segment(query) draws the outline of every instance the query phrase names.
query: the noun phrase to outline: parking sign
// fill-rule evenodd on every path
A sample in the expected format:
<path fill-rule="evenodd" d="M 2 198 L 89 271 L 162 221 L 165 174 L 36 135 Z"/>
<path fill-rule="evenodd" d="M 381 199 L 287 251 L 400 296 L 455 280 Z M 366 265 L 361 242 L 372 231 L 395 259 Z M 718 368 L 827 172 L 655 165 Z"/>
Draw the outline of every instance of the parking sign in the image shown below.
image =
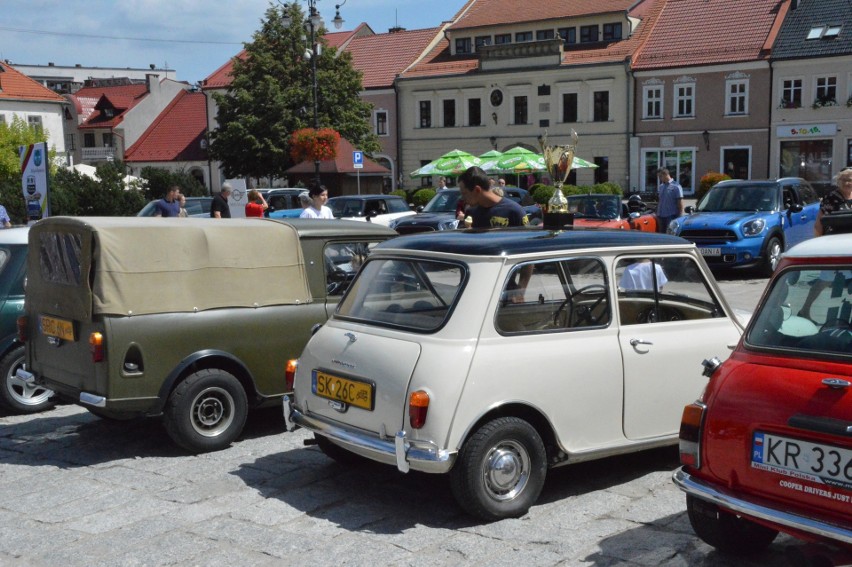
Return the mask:
<path fill-rule="evenodd" d="M 363 169 L 363 151 L 353 151 L 353 167 L 356 169 Z"/>

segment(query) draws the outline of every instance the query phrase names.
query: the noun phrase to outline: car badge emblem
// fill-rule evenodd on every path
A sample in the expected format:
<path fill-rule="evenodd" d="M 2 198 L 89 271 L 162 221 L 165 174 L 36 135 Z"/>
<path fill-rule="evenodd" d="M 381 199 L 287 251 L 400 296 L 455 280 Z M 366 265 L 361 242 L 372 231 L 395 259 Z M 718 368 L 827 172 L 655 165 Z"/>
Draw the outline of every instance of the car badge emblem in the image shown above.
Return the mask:
<path fill-rule="evenodd" d="M 339 401 L 329 400 L 328 403 L 331 408 L 341 413 L 345 413 L 348 408 L 348 404 Z"/>
<path fill-rule="evenodd" d="M 58 347 L 61 343 L 61 339 L 56 337 L 50 336 L 48 336 L 47 339 L 48 344 Z"/>

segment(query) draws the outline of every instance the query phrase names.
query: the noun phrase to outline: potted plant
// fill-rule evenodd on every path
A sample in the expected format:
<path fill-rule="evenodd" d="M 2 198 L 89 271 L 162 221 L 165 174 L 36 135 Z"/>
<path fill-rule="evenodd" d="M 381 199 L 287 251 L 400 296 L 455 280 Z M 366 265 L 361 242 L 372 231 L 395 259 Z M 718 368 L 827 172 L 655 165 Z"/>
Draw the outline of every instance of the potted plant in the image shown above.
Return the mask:
<path fill-rule="evenodd" d="M 335 130 L 328 128 L 317 129 L 309 128 L 294 131 L 290 140 L 290 151 L 291 157 L 296 164 L 305 161 L 320 161 L 331 160 L 336 157 L 337 146 L 340 140 L 340 134 Z"/>
<path fill-rule="evenodd" d="M 837 102 L 834 98 L 828 97 L 819 97 L 815 99 L 815 100 L 812 106 L 813 109 L 818 109 L 824 107 L 837 106 Z"/>

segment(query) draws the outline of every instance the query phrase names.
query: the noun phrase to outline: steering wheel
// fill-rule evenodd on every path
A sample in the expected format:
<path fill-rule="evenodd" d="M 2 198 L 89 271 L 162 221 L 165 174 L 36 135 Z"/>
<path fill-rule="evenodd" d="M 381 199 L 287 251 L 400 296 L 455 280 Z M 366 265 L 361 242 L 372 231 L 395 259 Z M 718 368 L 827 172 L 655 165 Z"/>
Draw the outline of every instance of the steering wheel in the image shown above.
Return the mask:
<path fill-rule="evenodd" d="M 637 316 L 637 323 L 656 323 L 662 321 L 677 321 L 683 319 L 683 314 L 677 309 L 660 305 L 655 308 L 655 306 L 651 306 L 639 312 Z"/>
<path fill-rule="evenodd" d="M 597 321 L 593 314 L 595 308 L 599 306 L 606 297 L 606 286 L 599 284 L 591 284 L 580 288 L 566 298 L 560 305 L 554 313 L 553 320 L 554 326 L 561 327 L 567 327 L 571 322 L 574 311 L 574 297 L 583 295 L 594 290 L 601 292 L 601 296 L 590 306 L 580 305 L 577 309 L 577 323 L 585 323 L 589 325 L 595 325 Z M 563 325 L 558 324 L 563 311 L 566 311 L 563 321 Z"/>

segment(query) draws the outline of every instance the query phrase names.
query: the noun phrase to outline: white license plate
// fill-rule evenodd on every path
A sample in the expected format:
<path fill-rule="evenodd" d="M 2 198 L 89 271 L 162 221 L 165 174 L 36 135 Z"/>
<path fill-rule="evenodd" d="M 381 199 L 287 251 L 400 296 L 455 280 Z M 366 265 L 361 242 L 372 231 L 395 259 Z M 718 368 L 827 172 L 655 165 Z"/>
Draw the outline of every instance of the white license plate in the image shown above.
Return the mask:
<path fill-rule="evenodd" d="M 699 247 L 698 249 L 701 254 L 705 256 L 721 256 L 721 248 L 707 248 Z"/>
<path fill-rule="evenodd" d="M 790 476 L 845 489 L 852 489 L 852 450 L 830 445 L 814 443 L 761 432 L 754 432 L 751 459 L 752 467 L 783 475 Z"/>

